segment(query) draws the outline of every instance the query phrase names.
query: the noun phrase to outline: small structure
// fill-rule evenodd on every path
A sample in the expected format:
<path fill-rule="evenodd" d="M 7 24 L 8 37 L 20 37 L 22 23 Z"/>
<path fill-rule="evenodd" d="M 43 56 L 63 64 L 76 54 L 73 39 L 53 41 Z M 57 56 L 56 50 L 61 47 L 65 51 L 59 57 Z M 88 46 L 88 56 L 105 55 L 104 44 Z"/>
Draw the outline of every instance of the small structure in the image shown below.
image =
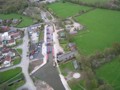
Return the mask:
<path fill-rule="evenodd" d="M 13 19 L 12 22 L 13 24 L 17 24 L 21 21 L 17 19 Z"/>
<path fill-rule="evenodd" d="M 58 35 L 59 35 L 59 39 L 65 39 L 66 37 L 66 36 L 65 32 L 59 32 Z"/>
<path fill-rule="evenodd" d="M 57 56 L 57 61 L 60 62 L 65 62 L 69 60 L 74 58 L 76 53 L 77 52 L 70 52 Z"/>
<path fill-rule="evenodd" d="M 73 63 L 75 69 L 79 69 L 79 66 L 76 60 L 74 60 Z"/>
<path fill-rule="evenodd" d="M 76 50 L 76 46 L 75 43 L 69 43 L 68 46 L 69 47 L 71 51 L 75 51 Z"/>

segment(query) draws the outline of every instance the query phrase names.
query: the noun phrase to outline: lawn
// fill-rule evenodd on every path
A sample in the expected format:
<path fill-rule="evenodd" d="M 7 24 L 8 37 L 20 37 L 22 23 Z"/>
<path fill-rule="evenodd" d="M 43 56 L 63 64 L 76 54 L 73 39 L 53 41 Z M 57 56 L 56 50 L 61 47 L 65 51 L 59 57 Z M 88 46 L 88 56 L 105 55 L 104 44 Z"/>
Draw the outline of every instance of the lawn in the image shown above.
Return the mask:
<path fill-rule="evenodd" d="M 96 70 L 96 75 L 100 78 L 104 80 L 104 81 L 108 83 L 112 86 L 113 86 L 114 90 L 120 90 L 120 57 L 113 60 L 113 61 L 102 66 Z"/>
<path fill-rule="evenodd" d="M 21 55 L 22 53 L 22 49 L 18 48 L 20 49 L 16 49 L 19 54 Z"/>
<path fill-rule="evenodd" d="M 49 4 L 48 6 L 51 10 L 52 8 L 52 10 L 55 14 L 61 18 L 63 18 L 63 19 L 77 14 L 78 13 L 83 10 L 87 10 L 92 8 L 88 7 L 82 6 L 79 5 L 66 2 L 67 3 L 58 2 L 57 3 Z"/>
<path fill-rule="evenodd" d="M 70 86 L 71 90 L 84 90 L 83 83 L 85 82 L 82 80 L 77 79 L 76 81 L 75 79 L 73 80 L 68 82 L 69 86 Z"/>
<path fill-rule="evenodd" d="M 96 9 L 96 10 L 90 12 L 82 15 L 76 18 L 76 20 L 86 27 L 86 29 L 82 31 L 81 31 L 76 35 L 74 36 L 73 41 L 77 44 L 78 48 L 78 50 L 83 54 L 87 54 L 85 55 L 91 54 L 97 51 L 103 51 L 105 48 L 110 47 L 111 47 L 113 43 L 118 42 L 120 42 L 120 12 L 116 11 L 100 9 Z"/>
<path fill-rule="evenodd" d="M 9 19 L 13 18 L 14 19 L 18 19 L 22 18 L 22 22 L 16 26 L 19 27 L 25 27 L 33 24 L 33 20 L 29 17 L 17 14 L 0 14 L 0 19 Z"/>
<path fill-rule="evenodd" d="M 19 57 L 18 56 L 15 60 L 14 58 L 13 65 L 16 65 L 20 63 L 21 62 L 21 58 Z"/>
<path fill-rule="evenodd" d="M 18 74 L 22 72 L 22 69 L 18 67 L 19 68 L 12 69 L 7 71 L 1 72 L 0 73 L 0 84 L 2 84 L 4 82 L 9 80 L 14 77 Z"/>
<path fill-rule="evenodd" d="M 67 76 L 67 73 L 75 70 L 73 65 L 72 61 L 70 61 L 59 65 L 60 68 L 63 75 L 66 76 Z"/>

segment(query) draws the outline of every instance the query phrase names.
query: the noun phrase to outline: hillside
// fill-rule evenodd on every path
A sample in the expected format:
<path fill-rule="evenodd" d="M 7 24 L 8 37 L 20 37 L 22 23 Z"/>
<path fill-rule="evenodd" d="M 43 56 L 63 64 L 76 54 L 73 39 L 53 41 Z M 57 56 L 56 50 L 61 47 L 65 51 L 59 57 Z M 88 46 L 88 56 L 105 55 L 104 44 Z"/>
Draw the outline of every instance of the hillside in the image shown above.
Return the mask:
<path fill-rule="evenodd" d="M 0 13 L 9 13 L 16 12 L 23 9 L 27 6 L 27 0 L 0 0 Z"/>

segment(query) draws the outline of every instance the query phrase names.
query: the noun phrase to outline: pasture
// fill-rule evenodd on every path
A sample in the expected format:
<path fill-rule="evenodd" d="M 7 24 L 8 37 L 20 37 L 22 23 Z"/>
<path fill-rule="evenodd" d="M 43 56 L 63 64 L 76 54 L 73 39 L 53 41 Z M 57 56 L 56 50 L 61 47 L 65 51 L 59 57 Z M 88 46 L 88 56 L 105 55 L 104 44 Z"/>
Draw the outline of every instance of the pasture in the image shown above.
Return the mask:
<path fill-rule="evenodd" d="M 29 17 L 17 14 L 13 13 L 15 14 L 0 14 L 0 19 L 4 20 L 5 19 L 13 19 L 11 18 L 16 19 L 22 19 L 22 22 L 15 27 L 26 27 L 33 24 L 33 20 Z"/>
<path fill-rule="evenodd" d="M 76 19 L 79 23 L 85 26 L 85 29 L 80 31 L 77 35 L 73 36 L 73 41 L 77 44 L 78 48 L 79 51 L 84 54 L 88 54 L 95 53 L 97 51 L 102 51 L 106 48 L 111 47 L 113 43 L 118 42 L 120 42 L 120 16 L 120 12 L 116 11 L 100 9 L 96 9 L 96 10 L 89 12 L 78 17 Z"/>
<path fill-rule="evenodd" d="M 53 12 L 59 17 L 63 19 L 68 18 L 68 17 L 76 15 L 78 13 L 83 10 L 87 10 L 91 9 L 91 7 L 79 6 L 81 5 L 74 4 L 67 2 L 65 3 L 59 2 L 51 4 L 50 4 L 47 6 L 51 9 L 52 9 Z"/>
<path fill-rule="evenodd" d="M 113 61 L 106 64 L 102 66 L 96 70 L 96 75 L 101 79 L 110 84 L 114 89 L 115 90 L 120 90 L 120 84 L 119 86 L 120 82 L 120 57 L 113 60 Z"/>

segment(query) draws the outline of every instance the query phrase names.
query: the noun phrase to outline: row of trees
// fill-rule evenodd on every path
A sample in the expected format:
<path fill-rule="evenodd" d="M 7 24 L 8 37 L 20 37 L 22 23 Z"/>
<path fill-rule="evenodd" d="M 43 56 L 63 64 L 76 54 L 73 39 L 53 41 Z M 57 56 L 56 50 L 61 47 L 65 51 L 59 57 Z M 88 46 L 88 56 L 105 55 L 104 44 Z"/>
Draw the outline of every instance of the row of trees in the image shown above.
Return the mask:
<path fill-rule="evenodd" d="M 120 54 L 120 43 L 114 43 L 116 44 L 112 44 L 114 45 L 110 48 L 105 49 L 103 52 L 98 52 L 95 54 L 88 57 L 86 57 L 81 55 L 77 55 L 76 58 L 79 59 L 81 64 L 80 64 L 82 69 L 83 75 L 82 75 L 85 82 L 84 81 L 84 86 L 86 89 L 87 90 L 113 90 L 113 88 L 107 83 L 98 77 L 96 77 L 95 73 L 95 69 L 103 65 L 104 64 L 109 62 L 113 60 L 113 58 L 118 57 Z"/>
<path fill-rule="evenodd" d="M 79 0 L 63 0 L 63 4 L 64 3 L 67 1 L 67 2 L 71 2 L 77 4 L 88 6 L 92 7 L 103 8 L 107 9 L 120 10 L 120 0 L 115 0 L 111 2 L 105 3 L 100 3 L 99 0 L 97 1 L 99 2 L 93 3 L 87 3 Z"/>
<path fill-rule="evenodd" d="M 0 0 L 0 3 L 3 3 L 1 4 L 0 5 L 0 13 L 11 13 L 20 11 L 23 12 L 20 10 L 24 10 L 28 5 L 27 0 Z"/>

